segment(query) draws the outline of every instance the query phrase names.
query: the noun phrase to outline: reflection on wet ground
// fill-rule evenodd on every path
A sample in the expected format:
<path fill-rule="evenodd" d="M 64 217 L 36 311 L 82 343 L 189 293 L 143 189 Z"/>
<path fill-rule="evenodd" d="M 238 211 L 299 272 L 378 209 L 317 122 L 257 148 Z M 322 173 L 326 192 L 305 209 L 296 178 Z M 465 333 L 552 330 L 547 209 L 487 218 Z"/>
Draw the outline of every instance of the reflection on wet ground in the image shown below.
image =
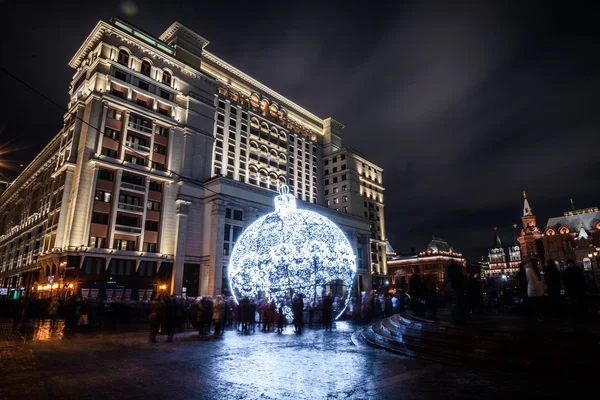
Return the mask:
<path fill-rule="evenodd" d="M 60 329 L 52 330 L 40 326 L 10 354 L 0 353 L 9 363 L 0 364 L 0 374 L 10 385 L 0 385 L 0 399 L 27 398 L 146 399 L 150 398 L 245 399 L 373 399 L 404 399 L 457 397 L 476 398 L 503 398 L 535 392 L 536 396 L 555 397 L 565 386 L 551 387 L 544 378 L 514 374 L 484 373 L 446 366 L 400 356 L 352 342 L 351 337 L 357 327 L 345 322 L 338 322 L 333 332 L 308 329 L 300 335 L 294 334 L 289 326 L 283 334 L 255 332 L 250 334 L 228 331 L 221 337 L 199 336 L 194 332 L 176 334 L 174 343 L 168 343 L 163 335 L 156 344 L 148 343 L 146 332 L 98 333 L 77 333 L 61 336 Z M 577 390 L 586 390 L 585 384 Z"/>

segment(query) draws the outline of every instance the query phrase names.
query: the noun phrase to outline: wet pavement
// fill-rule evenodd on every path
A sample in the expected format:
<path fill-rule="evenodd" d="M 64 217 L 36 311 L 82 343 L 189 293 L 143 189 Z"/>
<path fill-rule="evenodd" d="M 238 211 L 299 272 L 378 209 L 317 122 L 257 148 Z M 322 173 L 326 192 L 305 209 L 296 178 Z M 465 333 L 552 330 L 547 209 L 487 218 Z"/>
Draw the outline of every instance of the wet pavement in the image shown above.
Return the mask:
<path fill-rule="evenodd" d="M 408 358 L 370 347 L 351 339 L 357 327 L 345 322 L 338 322 L 333 332 L 308 329 L 300 335 L 295 335 L 290 327 L 281 335 L 257 332 L 246 335 L 230 330 L 221 337 L 199 336 L 193 332 L 177 334 L 173 343 L 166 343 L 166 336 L 159 337 L 159 343 L 149 344 L 145 332 L 97 333 L 79 333 L 62 336 L 59 330 L 50 330 L 47 323 L 40 326 L 31 334 L 24 336 L 14 333 L 7 324 L 0 324 L 0 399 L 154 399 L 381 399 L 478 398 L 505 398 L 530 396 L 556 398 L 569 394 L 596 392 L 590 380 L 578 382 L 572 380 L 554 381 L 550 377 L 514 372 L 479 372 Z"/>

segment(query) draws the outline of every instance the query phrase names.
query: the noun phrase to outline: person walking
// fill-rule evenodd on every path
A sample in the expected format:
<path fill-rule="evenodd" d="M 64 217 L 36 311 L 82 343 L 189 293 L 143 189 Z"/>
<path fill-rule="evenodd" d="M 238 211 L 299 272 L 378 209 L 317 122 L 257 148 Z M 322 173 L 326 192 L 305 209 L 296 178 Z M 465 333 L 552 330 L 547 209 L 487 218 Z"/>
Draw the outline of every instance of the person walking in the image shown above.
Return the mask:
<path fill-rule="evenodd" d="M 213 310 L 212 317 L 214 324 L 214 335 L 217 336 L 222 334 L 222 326 L 224 318 L 225 307 L 225 303 L 221 295 L 217 295 L 215 301 L 213 305 Z"/>
<path fill-rule="evenodd" d="M 528 285 L 527 288 L 527 296 L 528 296 L 531 308 L 531 316 L 534 316 L 538 322 L 543 322 L 543 308 L 544 284 L 542 276 L 538 266 L 537 260 L 533 259 L 527 265 L 526 273 Z"/>
<path fill-rule="evenodd" d="M 53 330 L 56 328 L 57 319 L 59 304 L 59 300 L 57 296 L 54 296 L 51 301 L 48 307 L 48 311 L 47 312 L 50 319 L 50 329 Z"/>
<path fill-rule="evenodd" d="M 177 325 L 178 320 L 176 299 L 173 295 L 173 297 L 168 297 L 164 305 L 164 329 L 167 335 L 167 342 L 172 342 Z"/>
<path fill-rule="evenodd" d="M 561 278 L 559 270 L 557 269 L 555 261 L 551 259 L 547 259 L 544 271 L 544 281 L 546 282 L 548 299 L 547 308 L 547 315 L 554 317 L 558 317 L 561 313 L 561 303 L 560 299 L 561 285 Z"/>
<path fill-rule="evenodd" d="M 414 268 L 413 273 L 409 280 L 409 292 L 411 299 L 411 309 L 414 315 L 418 317 L 422 317 L 422 303 L 424 287 L 419 268 Z"/>
<path fill-rule="evenodd" d="M 276 318 L 277 318 L 277 332 L 278 334 L 282 334 L 285 322 L 285 318 L 283 307 L 284 307 L 284 303 L 285 302 L 281 301 L 279 307 Z"/>
<path fill-rule="evenodd" d="M 567 267 L 564 274 L 565 292 L 569 302 L 570 318 L 578 318 L 583 316 L 585 310 L 586 288 L 585 276 L 584 275 L 582 269 L 576 266 L 573 260 L 569 259 L 567 262 Z"/>
<path fill-rule="evenodd" d="M 162 302 L 159 298 L 155 298 L 151 304 L 151 310 L 149 320 L 150 326 L 149 343 L 157 343 L 156 337 L 158 333 L 160 326 L 163 321 L 163 315 L 164 311 Z"/>
<path fill-rule="evenodd" d="M 326 331 L 331 331 L 332 329 L 333 311 L 333 300 L 331 294 L 328 293 L 323 299 L 322 306 L 323 304 L 323 319 Z"/>
<path fill-rule="evenodd" d="M 293 319 L 296 333 L 302 333 L 303 323 L 303 313 L 304 305 L 302 297 L 299 295 L 294 295 L 292 302 L 292 307 Z"/>

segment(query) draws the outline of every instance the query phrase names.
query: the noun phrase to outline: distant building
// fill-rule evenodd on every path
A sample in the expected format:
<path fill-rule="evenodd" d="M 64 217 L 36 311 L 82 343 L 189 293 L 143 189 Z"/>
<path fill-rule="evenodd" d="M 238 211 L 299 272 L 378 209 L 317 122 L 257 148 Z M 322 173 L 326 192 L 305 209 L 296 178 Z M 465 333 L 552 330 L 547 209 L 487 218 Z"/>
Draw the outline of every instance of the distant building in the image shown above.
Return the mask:
<path fill-rule="evenodd" d="M 523 259 L 532 259 L 530 258 L 540 259 L 543 254 L 543 249 L 541 241 L 542 235 L 541 231 L 537 226 L 535 217 L 527 199 L 526 192 L 523 192 L 524 204 L 522 222 L 523 228 L 520 233 L 519 240 L 520 248 Z"/>
<path fill-rule="evenodd" d="M 444 273 L 447 265 L 454 262 L 459 264 L 466 269 L 466 263 L 461 253 L 456 252 L 444 239 L 433 237 L 426 250 L 417 254 L 401 255 L 391 258 L 387 264 L 391 282 L 396 288 L 402 288 L 406 286 L 411 275 L 413 275 L 415 267 L 419 269 L 420 274 L 424 276 L 433 275 L 438 283 L 445 280 Z"/>
<path fill-rule="evenodd" d="M 512 224 L 515 231 L 515 235 L 513 241 L 512 247 L 509 247 L 509 259 L 508 268 L 511 274 L 516 273 L 520 264 L 522 261 L 521 250 L 519 242 L 519 235 L 517 231 L 517 224 Z"/>
<path fill-rule="evenodd" d="M 502 246 L 501 240 L 498 234 L 498 229 L 496 226 L 494 229 L 494 239 L 493 246 L 488 253 L 488 257 L 489 265 L 487 270 L 485 270 L 485 275 L 497 277 L 502 275 L 506 273 L 507 264 L 506 255 Z"/>

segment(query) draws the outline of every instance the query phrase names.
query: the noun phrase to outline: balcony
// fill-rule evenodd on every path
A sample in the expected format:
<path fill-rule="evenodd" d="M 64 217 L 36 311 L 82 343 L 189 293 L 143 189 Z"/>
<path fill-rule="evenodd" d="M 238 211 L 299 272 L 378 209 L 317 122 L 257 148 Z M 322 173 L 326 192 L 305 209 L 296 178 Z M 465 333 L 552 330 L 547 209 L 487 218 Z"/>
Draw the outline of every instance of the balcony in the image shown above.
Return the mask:
<path fill-rule="evenodd" d="M 129 234 L 137 234 L 135 235 L 141 234 L 143 228 L 139 227 L 130 226 L 122 225 L 115 225 L 115 231 L 117 232 Z"/>
<path fill-rule="evenodd" d="M 134 151 L 146 153 L 150 154 L 150 148 L 147 146 L 136 143 L 131 142 L 127 142 L 125 143 L 126 147 L 127 147 L 134 150 Z"/>
<path fill-rule="evenodd" d="M 128 128 L 147 135 L 152 135 L 152 127 L 150 126 L 145 126 L 129 121 L 128 126 Z"/>
<path fill-rule="evenodd" d="M 139 205 L 136 205 L 125 203 L 118 202 L 118 208 L 123 210 L 143 213 L 144 209 L 144 207 Z"/>
<path fill-rule="evenodd" d="M 138 192 L 145 193 L 146 191 L 146 187 L 144 186 L 139 185 L 131 183 L 125 182 L 121 182 L 121 188 Z"/>

